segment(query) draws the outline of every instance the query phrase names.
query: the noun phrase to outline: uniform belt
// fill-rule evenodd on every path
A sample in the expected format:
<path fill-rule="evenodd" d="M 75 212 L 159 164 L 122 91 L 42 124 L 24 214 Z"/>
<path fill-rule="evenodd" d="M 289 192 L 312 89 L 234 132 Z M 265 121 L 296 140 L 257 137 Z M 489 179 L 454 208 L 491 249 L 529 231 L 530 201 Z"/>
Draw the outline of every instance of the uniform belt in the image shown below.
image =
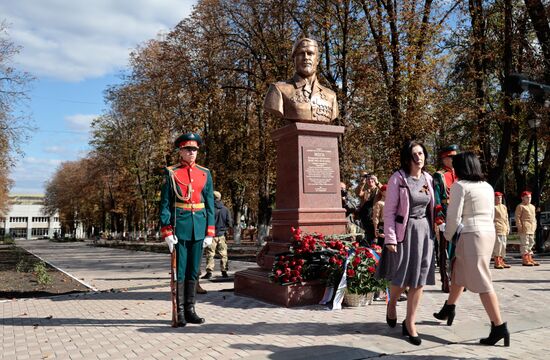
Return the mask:
<path fill-rule="evenodd" d="M 421 219 L 426 218 L 426 215 L 411 215 L 410 218 L 415 219 Z"/>
<path fill-rule="evenodd" d="M 178 208 L 189 210 L 197 209 L 201 209 L 205 208 L 205 204 L 203 203 L 178 203 L 176 202 L 175 206 Z"/>

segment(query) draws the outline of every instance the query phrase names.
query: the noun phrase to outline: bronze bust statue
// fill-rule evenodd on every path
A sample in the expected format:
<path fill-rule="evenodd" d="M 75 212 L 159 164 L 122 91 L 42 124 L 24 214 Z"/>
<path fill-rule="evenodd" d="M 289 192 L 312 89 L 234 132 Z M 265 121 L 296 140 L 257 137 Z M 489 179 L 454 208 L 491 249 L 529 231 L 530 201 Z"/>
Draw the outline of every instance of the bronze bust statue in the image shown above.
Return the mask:
<path fill-rule="evenodd" d="M 290 121 L 297 122 L 329 123 L 338 117 L 338 106 L 335 93 L 331 90 L 319 84 L 316 78 L 316 71 L 319 60 L 319 55 L 318 46 L 316 41 L 308 38 L 301 38 L 293 45 L 292 55 L 296 72 L 292 79 L 275 83 L 270 85 L 268 92 L 264 101 L 264 110 Z"/>

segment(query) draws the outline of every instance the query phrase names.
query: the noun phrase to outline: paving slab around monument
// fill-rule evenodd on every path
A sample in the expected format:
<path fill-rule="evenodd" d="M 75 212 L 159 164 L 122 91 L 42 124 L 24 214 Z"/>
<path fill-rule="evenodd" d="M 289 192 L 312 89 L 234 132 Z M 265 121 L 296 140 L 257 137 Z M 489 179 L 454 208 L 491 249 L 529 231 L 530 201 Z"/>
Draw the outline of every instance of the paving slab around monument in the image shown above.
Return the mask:
<path fill-rule="evenodd" d="M 511 333 L 511 347 L 485 347 L 477 344 L 479 338 L 489 334 L 488 320 L 477 295 L 466 291 L 457 307 L 457 316 L 451 328 L 434 320 L 431 313 L 439 308 L 447 296 L 439 291 L 439 285 L 426 287 L 418 318 L 418 329 L 424 341 L 419 348 L 410 344 L 401 336 L 401 326 L 391 329 L 385 324 L 385 304 L 381 302 L 362 308 L 348 308 L 331 312 L 321 305 L 288 309 L 233 295 L 233 284 L 218 278 L 200 283 L 210 292 L 198 297 L 197 312 L 206 318 L 206 324 L 175 329 L 170 327 L 170 307 L 168 265 L 169 255 L 89 246 L 85 243 L 53 243 L 45 241 L 19 241 L 19 245 L 99 290 L 91 293 L 4 302 L 0 303 L 2 322 L 0 359 L 252 359 L 360 359 L 381 357 L 390 359 L 413 358 L 451 359 L 463 358 L 480 359 L 547 359 L 546 344 L 550 335 L 550 259 L 543 259 L 539 267 L 522 267 L 517 260 L 509 270 L 492 270 L 495 288 L 501 301 L 503 316 L 508 322 Z M 230 262 L 230 274 L 254 264 Z M 405 312 L 405 303 L 398 303 L 398 317 L 401 322 Z"/>

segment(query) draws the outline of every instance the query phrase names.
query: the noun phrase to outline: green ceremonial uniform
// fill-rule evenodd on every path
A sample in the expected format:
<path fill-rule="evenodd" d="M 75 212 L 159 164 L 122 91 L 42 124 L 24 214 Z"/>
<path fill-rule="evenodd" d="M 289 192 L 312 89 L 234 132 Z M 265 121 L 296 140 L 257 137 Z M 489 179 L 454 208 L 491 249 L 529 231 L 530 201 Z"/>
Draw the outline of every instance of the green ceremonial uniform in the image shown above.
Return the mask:
<path fill-rule="evenodd" d="M 215 222 L 213 188 L 212 178 L 210 172 L 207 168 L 198 165 L 178 164 L 166 168 L 166 177 L 161 191 L 160 218 L 163 234 L 172 229 L 178 240 L 175 249 L 177 253 L 177 280 L 182 282 L 186 279 L 197 280 L 201 261 L 204 236 L 215 236 Z"/>

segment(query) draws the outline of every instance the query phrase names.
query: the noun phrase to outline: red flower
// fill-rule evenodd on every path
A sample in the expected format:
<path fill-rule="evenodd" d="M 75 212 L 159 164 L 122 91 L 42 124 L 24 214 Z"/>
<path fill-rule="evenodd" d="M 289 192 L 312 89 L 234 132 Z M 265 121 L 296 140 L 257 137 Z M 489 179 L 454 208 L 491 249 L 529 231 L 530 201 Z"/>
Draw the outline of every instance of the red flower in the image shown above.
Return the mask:
<path fill-rule="evenodd" d="M 367 271 L 372 274 L 373 272 L 374 274 L 376 270 L 375 267 L 369 266 L 371 267 L 368 267 Z"/>
<path fill-rule="evenodd" d="M 352 245 L 353 247 L 358 248 L 359 246 L 359 242 L 353 242 Z"/>
<path fill-rule="evenodd" d="M 354 258 L 352 262 L 354 267 L 355 266 L 356 266 L 360 264 L 361 262 L 361 258 L 357 256 L 355 257 Z"/>
<path fill-rule="evenodd" d="M 277 269 L 275 273 L 275 276 L 278 277 L 282 275 L 283 273 L 283 271 L 279 269 Z"/>
<path fill-rule="evenodd" d="M 354 277 L 355 275 L 355 270 L 351 269 L 347 269 L 347 276 L 350 277 Z"/>

